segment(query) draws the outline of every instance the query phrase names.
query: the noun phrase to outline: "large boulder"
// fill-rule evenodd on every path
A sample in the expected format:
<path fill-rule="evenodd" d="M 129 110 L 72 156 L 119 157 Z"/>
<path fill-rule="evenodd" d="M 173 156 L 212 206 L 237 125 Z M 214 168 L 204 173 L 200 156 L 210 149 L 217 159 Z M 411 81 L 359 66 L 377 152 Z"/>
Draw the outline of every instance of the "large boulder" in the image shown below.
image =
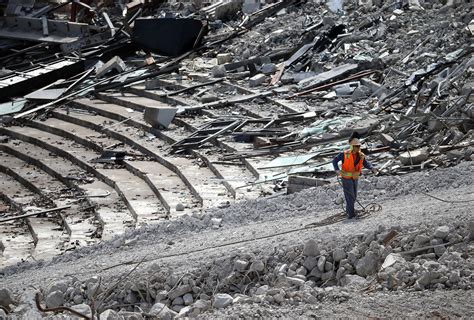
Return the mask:
<path fill-rule="evenodd" d="M 410 165 L 417 165 L 427 160 L 429 155 L 427 150 L 421 149 L 417 149 L 419 150 L 408 151 L 401 154 L 400 154 L 399 158 L 402 164 L 407 166 Z"/>
<path fill-rule="evenodd" d="M 232 304 L 233 300 L 232 296 L 228 295 L 230 294 L 219 293 L 214 296 L 214 307 L 218 309 L 227 307 L 228 306 Z"/>
<path fill-rule="evenodd" d="M 1 290 L 0 288 L 0 306 L 7 307 L 11 304 L 14 303 L 14 299 L 12 294 L 10 290 L 6 288 L 2 288 Z"/>
<path fill-rule="evenodd" d="M 364 278 L 358 275 L 355 275 L 347 274 L 341 278 L 341 285 L 354 288 L 361 288 L 367 285 L 367 280 Z"/>
<path fill-rule="evenodd" d="M 449 226 L 440 226 L 435 230 L 434 237 L 440 239 L 445 239 L 449 234 L 450 230 Z"/>
<path fill-rule="evenodd" d="M 303 255 L 308 256 L 319 256 L 320 252 L 318 248 L 317 244 L 315 240 L 308 240 L 304 245 L 303 251 Z"/>
<path fill-rule="evenodd" d="M 63 305 L 64 301 L 64 294 L 60 291 L 54 291 L 47 295 L 45 301 L 47 308 L 56 308 Z"/>
<path fill-rule="evenodd" d="M 159 318 L 157 319 L 167 320 L 171 320 L 175 318 L 177 314 L 178 313 L 168 308 L 165 304 L 161 303 L 155 303 L 152 307 L 148 313 L 152 316 Z"/>
<path fill-rule="evenodd" d="M 338 262 L 346 258 L 346 253 L 344 249 L 342 248 L 336 248 L 333 252 L 333 258 L 335 262 Z"/>
<path fill-rule="evenodd" d="M 187 293 L 192 291 L 192 289 L 190 285 L 182 285 L 172 290 L 168 293 L 168 297 L 170 300 L 174 300 L 174 299 Z"/>
<path fill-rule="evenodd" d="M 92 317 L 92 311 L 89 305 L 85 304 L 80 304 L 78 305 L 74 305 L 70 308 L 84 315 L 90 317 L 88 318 Z M 120 318 L 116 318 L 114 319 L 121 320 Z"/>
<path fill-rule="evenodd" d="M 377 255 L 373 252 L 371 251 L 367 251 L 366 255 L 357 262 L 356 267 L 356 272 L 359 276 L 366 277 L 375 274 L 377 271 L 378 263 L 378 259 Z"/>
<path fill-rule="evenodd" d="M 99 316 L 99 320 L 124 320 L 124 318 L 123 316 L 118 314 L 116 311 L 110 309 L 103 311 Z"/>

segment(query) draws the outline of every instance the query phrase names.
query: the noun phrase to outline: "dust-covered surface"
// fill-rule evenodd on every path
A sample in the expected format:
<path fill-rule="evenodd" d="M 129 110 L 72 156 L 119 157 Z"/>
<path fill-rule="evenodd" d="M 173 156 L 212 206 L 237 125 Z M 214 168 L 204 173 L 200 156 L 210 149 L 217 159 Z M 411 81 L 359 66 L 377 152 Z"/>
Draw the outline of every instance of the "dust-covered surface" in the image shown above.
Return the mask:
<path fill-rule="evenodd" d="M 309 58 L 287 70 L 281 80 L 289 85 L 281 90 L 285 94 L 301 90 L 296 75 L 302 71 L 311 76 L 344 64 L 356 63 L 365 68 L 383 69 L 383 81 L 369 91 L 369 81 L 353 93 L 332 99 L 324 97 L 328 92 L 290 100 L 304 105 L 304 111 L 316 111 L 320 119 L 334 119 L 359 113 L 363 115 L 378 113 L 387 95 L 403 86 L 405 91 L 389 103 L 392 113 L 382 121 L 377 133 L 403 134 L 397 139 L 407 151 L 422 146 L 428 147 L 432 162 L 413 165 L 411 157 L 402 171 L 398 163 L 391 172 L 398 175 L 362 176 L 359 187 L 359 201 L 365 206 L 374 202 L 383 208 L 361 220 L 344 220 L 318 227 L 310 225 L 341 214 L 342 190 L 336 179 L 329 179 L 331 184 L 290 195 L 279 195 L 232 204 L 127 231 L 114 239 L 57 256 L 50 261 L 27 262 L 0 269 L 0 320 L 8 314 L 9 319 L 62 319 L 72 317 L 71 313 L 57 307 L 70 307 L 85 315 L 102 319 L 245 318 L 474 318 L 472 288 L 474 279 L 473 244 L 474 232 L 472 170 L 472 57 L 466 55 L 456 61 L 448 73 L 455 76 L 440 79 L 433 75 L 426 81 L 405 83 L 413 73 L 449 57 L 454 58 L 461 48 L 472 51 L 468 44 L 472 37 L 472 4 L 466 1 L 423 1 L 419 0 L 383 5 L 360 5 L 355 1 L 345 1 L 344 12 L 335 13 L 328 11 L 321 1 L 308 1 L 267 19 L 248 32 L 206 55 L 213 57 L 218 53 L 231 53 L 234 62 L 283 49 L 294 48 L 320 31 L 301 32 L 321 20 L 324 31 L 337 24 L 344 24 L 348 33 L 327 50 L 313 53 Z M 432 127 L 424 120 L 415 125 L 400 120 L 402 116 L 425 105 L 430 103 L 437 116 L 446 116 L 441 127 Z M 54 310 L 42 313 L 33 302 L 37 292 L 42 306 Z M 386 154 L 377 159 L 379 164 L 395 156 Z M 454 101 L 465 102 L 450 114 Z M 367 139 L 375 147 L 379 137 Z M 266 106 L 265 112 L 274 112 Z"/>
<path fill-rule="evenodd" d="M 151 307 L 156 303 L 173 315 L 180 311 L 193 317 L 215 318 L 230 317 L 328 317 L 332 316 L 389 317 L 471 317 L 472 313 L 470 306 L 472 287 L 472 211 L 470 202 L 451 203 L 439 201 L 418 192 L 422 191 L 445 200 L 454 201 L 472 200 L 473 190 L 469 180 L 470 162 L 456 167 L 408 175 L 391 185 L 392 177 L 369 177 L 361 188 L 361 204 L 374 200 L 383 206 L 383 210 L 367 218 L 352 222 L 345 221 L 323 227 L 306 229 L 302 227 L 341 211 L 333 202 L 340 193 L 338 185 L 311 189 L 292 195 L 239 203 L 224 209 L 212 209 L 200 217 L 183 217 L 175 221 L 133 231 L 126 235 L 93 247 L 84 248 L 56 258 L 51 262 L 4 269 L 1 281 L 4 288 L 9 288 L 16 300 L 23 290 L 31 292 L 42 290 L 54 306 L 54 292 L 65 305 L 91 304 L 91 293 L 96 292 L 98 313 L 107 309 L 139 311 L 144 315 L 158 312 Z M 416 252 L 399 260 L 392 266 L 380 269 L 388 255 L 411 251 Z M 392 229 L 397 235 L 385 246 L 383 242 Z M 455 188 L 443 185 L 450 181 L 456 181 Z M 388 184 L 384 190 L 372 185 Z M 18 314 L 27 310 L 20 303 Z M 96 289 L 100 278 L 100 289 Z"/>

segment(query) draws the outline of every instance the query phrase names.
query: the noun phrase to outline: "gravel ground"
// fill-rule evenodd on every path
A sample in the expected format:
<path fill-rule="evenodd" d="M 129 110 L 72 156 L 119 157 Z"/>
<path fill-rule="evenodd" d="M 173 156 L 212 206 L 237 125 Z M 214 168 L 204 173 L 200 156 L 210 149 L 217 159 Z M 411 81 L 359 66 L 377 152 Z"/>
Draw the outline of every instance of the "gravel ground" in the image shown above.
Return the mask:
<path fill-rule="evenodd" d="M 467 291 L 455 290 L 457 291 L 413 292 L 378 293 L 367 294 L 355 293 L 348 301 L 341 303 L 330 301 L 315 305 L 306 305 L 279 307 L 272 305 L 261 305 L 257 308 L 253 305 L 245 305 L 233 306 L 221 311 L 217 310 L 201 315 L 202 319 L 217 319 L 221 318 L 232 319 L 255 318 L 278 319 L 312 319 L 327 318 L 350 319 L 384 319 L 389 318 L 404 319 L 408 318 L 419 319 L 442 319 L 461 318 L 470 319 L 474 316 L 472 291 Z"/>
<path fill-rule="evenodd" d="M 238 203 L 225 208 L 212 209 L 201 215 L 193 215 L 134 231 L 108 242 L 85 248 L 60 256 L 49 262 L 42 262 L 5 268 L 0 279 L 0 288 L 8 288 L 17 295 L 27 288 L 44 289 L 51 281 L 73 277 L 81 282 L 96 276 L 102 276 L 104 286 L 110 285 L 115 277 L 131 270 L 140 260 L 145 259 L 128 278 L 133 281 L 153 269 L 172 269 L 176 275 L 191 272 L 209 265 L 226 266 L 232 263 L 232 258 L 243 255 L 262 256 L 269 255 L 278 249 L 301 245 L 313 238 L 320 247 L 332 247 L 353 242 L 355 238 L 374 230 L 397 228 L 403 234 L 440 225 L 467 225 L 473 218 L 471 203 L 467 202 L 450 203 L 435 200 L 419 192 L 428 192 L 433 196 L 452 201 L 473 200 L 474 189 L 470 181 L 471 163 L 467 162 L 455 167 L 411 174 L 402 177 L 400 181 L 389 177 L 366 177 L 360 188 L 360 201 L 364 204 L 375 201 L 383 206 L 382 211 L 362 220 L 340 222 L 324 227 L 305 229 L 306 225 L 338 213 L 341 209 L 333 202 L 342 195 L 335 181 L 332 186 L 310 189 L 291 195 Z M 201 314 L 203 318 L 240 317 L 274 317 L 291 318 L 295 316 L 305 318 L 329 316 L 392 317 L 438 317 L 451 316 L 472 317 L 472 290 L 438 290 L 417 292 L 375 292 L 368 294 L 353 292 L 350 298 L 340 303 L 325 301 L 315 305 L 280 306 L 261 304 L 234 306 Z"/>

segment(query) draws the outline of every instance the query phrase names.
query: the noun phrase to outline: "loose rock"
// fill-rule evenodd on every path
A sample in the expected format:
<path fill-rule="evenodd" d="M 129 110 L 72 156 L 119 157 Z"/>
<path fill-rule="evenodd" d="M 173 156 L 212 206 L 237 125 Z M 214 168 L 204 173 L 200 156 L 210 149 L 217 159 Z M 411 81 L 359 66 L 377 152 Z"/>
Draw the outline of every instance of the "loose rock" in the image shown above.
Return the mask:
<path fill-rule="evenodd" d="M 219 309 L 224 308 L 232 304 L 233 300 L 232 296 L 228 295 L 230 294 L 219 293 L 214 296 L 214 302 L 213 304 L 215 308 Z"/>

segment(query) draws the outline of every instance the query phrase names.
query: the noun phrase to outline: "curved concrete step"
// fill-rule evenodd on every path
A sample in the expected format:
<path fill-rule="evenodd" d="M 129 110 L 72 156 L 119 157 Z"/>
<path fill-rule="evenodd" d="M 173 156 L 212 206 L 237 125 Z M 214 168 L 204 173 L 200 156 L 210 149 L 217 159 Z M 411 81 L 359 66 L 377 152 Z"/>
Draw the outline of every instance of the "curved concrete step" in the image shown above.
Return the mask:
<path fill-rule="evenodd" d="M 60 225 L 61 221 L 54 212 L 45 217 L 30 217 L 24 219 L 26 222 L 34 243 L 34 248 L 29 254 L 35 259 L 48 259 L 53 257 L 61 252 L 61 248 L 66 240 L 67 242 L 69 237 L 63 232 L 63 228 Z M 38 198 L 33 195 L 29 189 L 16 180 L 16 178 L 7 179 L 4 174 L 0 183 L 0 192 L 7 195 L 23 209 L 21 214 L 28 213 L 33 209 L 39 211 L 47 208 L 36 205 Z M 12 251 L 16 258 L 10 256 L 9 262 L 21 259 L 27 254 L 20 245 L 18 255 Z"/>
<path fill-rule="evenodd" d="M 216 180 L 221 181 L 232 196 L 236 199 L 246 199 L 257 198 L 262 194 L 259 186 L 255 188 L 251 187 L 255 179 L 264 179 L 265 176 L 271 177 L 276 173 L 269 170 L 262 171 L 257 169 L 275 158 L 270 156 L 246 159 L 240 160 L 245 166 L 245 168 L 234 165 L 225 165 L 219 164 L 220 153 L 218 147 L 207 147 L 205 151 L 198 149 L 191 151 L 194 155 L 202 160 L 216 176 Z M 144 108 L 141 103 L 152 105 L 154 100 L 151 98 L 154 94 L 147 90 L 134 89 L 133 93 L 145 95 L 139 97 L 131 93 L 102 94 L 101 97 L 112 103 L 114 110 L 119 110 L 120 106 L 141 110 Z M 174 119 L 174 123 L 167 130 L 162 131 L 161 135 L 165 135 L 172 143 L 185 138 L 212 119 L 205 116 Z M 253 149 L 251 144 L 237 143 L 219 138 L 216 145 L 227 151 L 241 151 Z M 184 105 L 189 102 L 181 102 L 176 105 Z M 211 113 L 213 118 L 217 118 L 213 110 Z M 138 117 L 129 121 L 136 122 Z M 162 98 L 163 91 L 159 94 Z M 269 183 L 272 183 L 271 178 Z"/>
<path fill-rule="evenodd" d="M 10 144 L 15 145 L 14 149 L 6 145 L 0 144 L 0 149 L 34 165 L 42 169 L 71 187 L 75 186 L 82 190 L 85 202 L 94 208 L 96 218 L 101 224 L 102 232 L 97 231 L 97 236 L 103 239 L 109 239 L 116 235 L 121 234 L 132 225 L 132 218 L 120 197 L 114 189 L 103 182 L 94 178 L 92 182 L 89 174 L 72 162 L 50 151 L 33 144 L 18 140 L 12 140 Z M 74 225 L 83 217 L 73 215 Z M 79 230 L 71 230 L 71 237 L 73 241 L 76 238 L 74 234 Z M 101 195 L 107 194 L 106 198 Z M 83 207 L 88 207 L 84 203 Z"/>
<path fill-rule="evenodd" d="M 143 178 L 144 177 L 133 175 L 138 171 L 134 166 L 134 161 L 125 161 L 127 170 L 117 170 L 103 169 L 98 166 L 97 170 L 105 176 L 113 177 L 115 182 L 125 195 L 137 216 L 137 222 L 144 223 L 158 219 L 157 213 L 163 216 L 165 212 L 169 212 L 167 203 L 163 201 L 160 194 L 155 193 L 155 189 L 151 188 Z M 110 146 L 122 144 L 117 140 L 106 135 L 75 123 L 66 121 L 59 118 L 49 118 L 48 120 L 40 122 L 35 121 L 29 124 L 34 127 L 75 141 L 92 149 L 102 152 L 105 146 Z M 119 150 L 132 154 L 136 154 L 135 150 L 130 145 L 122 145 Z M 168 172 L 168 170 L 155 161 L 150 161 L 157 172 L 164 171 Z"/>
<path fill-rule="evenodd" d="M 155 221 L 159 218 L 159 214 L 164 215 L 165 211 L 160 202 L 153 192 L 144 181 L 126 169 L 111 167 L 107 168 L 101 164 L 94 164 L 92 169 L 93 160 L 99 157 L 99 154 L 91 149 L 100 149 L 100 147 L 91 140 L 93 137 L 84 138 L 79 135 L 84 133 L 82 127 L 76 126 L 77 134 L 63 130 L 62 128 L 68 127 L 68 123 L 62 121 L 57 119 L 52 118 L 42 122 L 29 122 L 30 127 L 15 127 L 15 132 L 41 140 L 45 148 L 49 146 L 62 145 L 66 148 L 68 153 L 76 158 L 82 158 L 82 163 L 95 173 L 103 180 L 113 185 L 116 190 L 122 197 L 137 223 L 142 224 L 149 222 Z M 107 139 L 108 142 L 116 141 L 111 139 Z"/>
<path fill-rule="evenodd" d="M 218 165 L 219 149 L 214 146 L 213 150 L 205 152 L 200 150 L 193 150 L 192 153 L 203 161 L 215 175 L 223 184 L 233 197 L 238 199 L 243 198 L 253 198 L 258 197 L 258 193 L 254 193 L 241 188 L 254 180 L 253 171 L 249 172 L 243 167 L 228 165 Z M 170 106 L 158 101 L 147 97 L 139 96 L 127 92 L 125 93 L 100 94 L 100 98 L 110 102 L 115 103 L 124 107 L 130 107 L 136 110 L 143 110 L 145 105 Z M 162 133 L 173 141 L 177 141 L 186 137 L 191 133 L 189 130 L 194 131 L 200 126 L 211 120 L 205 117 L 196 117 L 187 121 L 181 119 L 173 121 L 180 127 L 172 126 Z M 143 91 L 144 94 L 149 91 Z"/>
<path fill-rule="evenodd" d="M 211 119 L 204 116 L 198 116 L 200 117 L 175 118 L 173 121 L 175 122 L 175 126 L 170 127 L 171 131 L 174 133 L 175 141 L 185 138 L 191 133 L 197 130 Z M 166 92 L 159 90 L 145 90 L 144 86 L 137 85 L 127 88 L 129 92 L 139 96 L 143 96 L 152 99 L 166 99 L 172 105 L 190 106 L 197 103 L 191 100 L 173 96 L 172 98 L 164 97 L 163 96 Z M 245 149 L 253 149 L 252 144 L 236 143 L 232 140 L 227 140 L 220 138 L 215 141 L 217 146 L 227 151 L 232 152 Z M 253 176 L 258 178 L 259 175 L 256 167 L 252 165 L 252 161 L 247 161 L 247 159 L 242 159 L 242 162 L 253 175 Z M 213 110 L 206 113 L 212 118 L 218 118 L 219 116 Z M 119 98 L 114 100 L 121 103 Z M 228 111 L 226 115 L 230 114 L 232 113 Z M 259 115 L 254 118 L 261 118 Z"/>
<path fill-rule="evenodd" d="M 93 207 L 89 201 L 84 196 L 82 203 L 75 204 L 68 200 L 65 196 L 69 192 L 65 192 L 57 198 L 51 197 L 58 208 L 66 205 L 73 205 L 70 209 L 63 210 L 59 213 L 70 236 L 70 243 L 69 247 L 75 247 L 79 245 L 85 245 L 97 242 L 97 238 L 91 238 L 92 234 L 96 234 L 97 228 L 97 222 L 94 218 L 94 212 L 90 213 L 89 210 L 83 210 L 84 207 L 88 208 Z M 51 157 L 49 154 L 45 154 L 41 149 L 32 157 L 21 152 L 19 146 L 23 143 L 20 141 L 14 141 L 15 145 L 15 149 L 4 144 L 0 144 L 0 150 L 29 164 L 33 165 L 37 168 L 46 173 L 51 177 L 59 181 L 66 187 L 70 188 L 70 197 L 82 196 L 83 192 L 77 190 L 78 186 L 72 180 L 68 179 L 51 167 L 47 165 L 39 159 L 46 159 Z M 45 183 L 49 184 L 51 180 L 46 177 Z M 29 152 L 31 152 L 31 146 L 35 149 L 33 145 L 29 145 Z M 61 161 L 62 166 L 65 170 L 65 163 Z"/>
<path fill-rule="evenodd" d="M 167 212 L 174 216 L 178 214 L 188 213 L 193 209 L 200 207 L 199 201 L 192 194 L 182 179 L 176 172 L 178 169 L 169 161 L 163 158 L 159 149 L 166 148 L 166 145 L 161 144 L 160 142 L 143 135 L 142 131 L 124 124 L 116 125 L 108 125 L 105 129 L 101 124 L 110 122 L 110 118 L 106 118 L 99 115 L 82 115 L 77 118 L 63 110 L 57 110 L 52 113 L 55 118 L 62 120 L 68 123 L 72 126 L 80 126 L 91 132 L 103 132 L 117 140 L 122 142 L 129 147 L 133 147 L 140 152 L 152 158 L 154 161 L 125 161 L 127 168 L 136 175 L 142 178 L 154 192 L 161 201 Z M 152 148 L 155 152 L 143 145 L 144 143 Z"/>
<path fill-rule="evenodd" d="M 257 198 L 260 194 L 259 190 L 255 191 L 244 187 L 254 181 L 255 177 L 259 177 L 257 170 L 252 165 L 252 161 L 242 161 L 243 167 L 238 165 L 222 164 L 219 160 L 222 151 L 217 147 L 206 147 L 205 151 L 198 149 L 191 151 L 195 156 L 200 158 L 214 173 L 224 184 L 230 193 L 237 199 L 248 198 L 246 199 Z M 179 125 L 178 129 L 174 126 L 164 133 L 175 142 L 188 136 L 202 125 L 211 119 L 204 117 L 184 118 L 175 119 L 175 123 Z M 152 104 L 152 100 L 153 93 L 160 90 L 141 90 L 135 86 L 129 89 L 138 95 L 147 95 L 139 99 L 133 99 L 129 97 L 125 100 L 121 98 L 115 98 L 110 100 L 121 103 L 121 105 L 126 105 L 131 103 L 138 104 L 139 102 Z M 217 144 L 222 149 L 229 151 L 235 151 L 231 144 L 219 137 Z M 180 105 L 190 105 L 193 101 L 183 101 L 176 103 Z M 229 116 L 231 108 L 227 111 L 218 110 L 222 111 L 222 115 Z M 157 97 L 163 98 L 165 92 L 160 91 L 160 94 L 153 94 Z M 215 115 L 216 109 L 209 113 L 216 119 L 219 115 Z M 166 98 L 171 100 L 176 98 Z"/>
<path fill-rule="evenodd" d="M 153 94 L 148 91 L 142 91 L 138 90 L 137 94 L 129 92 L 117 93 L 103 93 L 97 94 L 98 98 L 113 105 L 138 111 L 145 111 L 145 106 L 168 107 L 176 107 L 180 104 L 171 103 L 175 100 L 169 99 L 165 101 L 155 99 Z M 170 126 L 168 130 L 175 130 L 181 126 L 183 131 L 190 130 L 192 128 L 187 128 L 185 123 L 180 122 L 180 118 L 176 118 L 172 121 L 175 126 Z M 206 115 L 194 118 L 197 127 L 202 126 L 212 119 Z M 187 105 L 186 103 L 181 105 Z M 211 113 L 210 117 L 213 117 Z M 186 136 L 186 133 L 182 134 Z"/>
<path fill-rule="evenodd" d="M 250 117 L 259 118 L 273 118 L 275 114 L 282 114 L 306 112 L 309 111 L 306 105 L 301 105 L 301 102 L 292 103 L 281 99 L 276 99 L 269 96 L 262 98 L 266 103 L 257 103 L 250 101 L 243 103 L 237 103 L 229 107 L 219 108 L 211 110 L 214 118 L 218 115 L 226 115 L 226 113 L 239 115 L 244 114 Z M 161 89 L 153 90 L 145 90 L 145 86 L 135 85 L 126 89 L 130 92 L 137 95 L 144 95 L 149 98 L 161 100 L 166 99 L 170 102 L 176 105 L 193 105 L 197 104 L 193 99 L 190 91 L 179 94 L 179 96 L 167 97 L 164 96 L 167 92 Z M 262 179 L 266 176 L 269 177 L 282 173 L 281 168 L 273 170 L 260 170 L 261 167 L 274 159 L 274 156 L 261 156 L 256 158 L 242 159 L 242 161 L 255 177 Z M 225 87 L 238 94 L 249 95 L 257 94 L 257 92 L 248 88 L 227 82 L 223 82 L 207 87 L 207 93 L 213 93 L 221 99 L 226 99 L 228 95 L 222 93 L 226 91 Z M 217 145 L 229 151 L 246 151 L 253 150 L 253 145 L 245 143 L 237 143 L 231 140 L 217 139 Z M 187 118 L 179 124 L 193 131 L 197 129 L 191 118 Z M 180 85 L 180 90 L 196 83 L 196 82 L 183 81 Z M 173 82 L 165 80 L 160 80 L 159 83 L 164 86 L 173 86 Z M 234 93 L 229 93 L 232 99 Z"/>
<path fill-rule="evenodd" d="M 160 131 L 154 129 L 144 121 L 142 117 L 135 117 L 131 118 L 128 112 L 122 107 L 118 105 L 110 103 L 96 103 L 97 100 L 77 99 L 71 105 L 97 114 L 101 116 L 120 121 L 128 125 L 123 127 L 123 131 L 129 133 L 126 140 L 119 126 L 114 126 L 113 131 L 108 129 L 109 134 L 115 134 L 117 139 L 124 139 L 127 143 L 132 144 L 143 153 L 155 158 L 169 169 L 178 174 L 192 192 L 202 203 L 204 208 L 214 206 L 224 201 L 232 201 L 233 199 L 228 193 L 228 191 L 209 168 L 200 166 L 197 160 L 184 157 L 179 157 L 168 154 L 169 144 L 164 141 L 175 142 L 167 134 L 172 130 Z M 138 129 L 156 135 L 158 141 L 148 138 L 142 134 L 133 134 Z M 88 116 L 87 121 L 93 124 L 97 121 L 92 116 Z M 136 128 L 131 130 L 130 125 Z M 82 120 L 87 119 L 84 116 Z"/>
<path fill-rule="evenodd" d="M 26 224 L 22 221 L 14 220 L 0 224 L 0 268 L 28 260 L 34 250 L 34 242 Z M 2 198 L 0 204 L 2 207 L 9 206 L 9 210 L 1 212 L 1 218 L 6 218 L 16 213 L 19 208 L 19 205 L 15 203 L 0 191 L 0 198 Z M 0 190 L 6 189 L 2 185 L 12 186 L 14 184 L 14 180 L 10 177 L 0 172 Z"/>
<path fill-rule="evenodd" d="M 63 110 L 59 110 L 52 113 L 56 117 L 74 123 L 93 128 L 97 131 L 102 131 L 107 132 L 121 141 L 131 140 L 126 143 L 131 144 L 143 153 L 156 158 L 161 163 L 165 163 L 166 167 L 172 168 L 175 172 L 177 169 L 170 163 L 176 161 L 176 157 L 171 159 L 161 150 L 168 148 L 169 145 L 160 143 L 160 141 L 156 142 L 146 137 L 140 137 L 142 134 L 135 132 L 134 128 L 124 124 L 117 126 L 109 125 L 115 129 L 102 129 L 101 124 L 107 123 L 107 119 L 99 115 L 86 115 L 82 114 L 80 118 L 75 118 Z M 235 198 L 255 198 L 259 194 L 252 194 L 244 189 L 238 190 L 248 182 L 253 180 L 253 176 L 243 167 L 238 168 L 234 168 L 228 165 L 215 164 L 209 159 L 214 159 L 217 161 L 218 154 L 211 154 L 209 152 L 202 159 L 214 173 L 218 180 L 229 185 L 228 188 Z M 182 197 L 178 202 L 173 199 L 166 194 L 167 188 L 166 184 L 160 183 L 166 189 L 161 192 L 166 202 L 173 202 L 172 208 L 185 201 L 186 197 Z M 139 170 L 138 174 L 146 172 L 149 173 L 151 168 L 143 168 L 143 170 Z M 166 175 L 167 172 L 161 173 L 161 168 L 154 169 L 162 175 Z M 185 208 L 190 207 L 188 203 L 184 203 Z M 136 162 L 128 162 L 134 167 Z M 146 181 L 157 180 L 152 177 Z M 167 186 L 174 185 L 175 181 L 168 181 L 173 183 Z M 121 138 L 116 136 L 121 134 Z M 182 195 L 182 191 L 177 191 Z M 211 177 L 208 179 L 217 179 Z M 153 187 L 153 183 L 149 186 Z M 177 192 L 173 191 L 174 195 Z"/>
<path fill-rule="evenodd" d="M 113 180 L 101 173 L 88 163 L 91 159 L 99 156 L 99 154 L 94 152 L 75 143 L 61 138 L 52 134 L 47 133 L 31 127 L 15 127 L 15 130 L 0 127 L 0 132 L 3 134 L 23 141 L 32 143 L 56 154 L 72 162 L 87 172 L 92 174 L 116 190 L 122 200 L 126 205 L 129 210 L 130 215 L 130 219 L 136 219 L 130 205 L 125 197 Z M 121 203 L 118 203 L 117 212 L 122 212 L 124 208 L 123 208 Z M 105 192 L 101 189 L 98 189 L 94 194 L 102 194 Z M 121 218 L 117 221 L 129 221 L 128 218 L 124 219 Z"/>
<path fill-rule="evenodd" d="M 14 172 L 16 179 L 31 190 L 48 200 L 45 205 L 49 207 L 50 201 L 54 204 L 55 207 L 71 206 L 71 208 L 62 210 L 57 213 L 58 221 L 58 226 L 52 227 L 51 223 L 47 227 L 43 221 L 30 218 L 33 223 L 37 221 L 36 229 L 31 226 L 37 239 L 49 239 L 48 235 L 41 234 L 43 231 L 47 231 L 52 228 L 55 230 L 63 226 L 69 237 L 69 243 L 57 248 L 60 249 L 69 249 L 73 247 L 82 246 L 97 242 L 96 238 L 90 238 L 96 231 L 96 226 L 93 225 L 94 217 L 90 212 L 83 210 L 83 206 L 72 201 L 71 197 L 65 197 L 69 192 L 68 188 L 75 187 L 71 184 L 66 185 L 62 181 L 55 176 L 60 176 L 49 168 L 45 171 L 41 167 L 37 166 L 38 162 L 34 159 L 28 157 L 4 145 L 0 145 L 0 163 L 5 167 Z M 37 251 L 42 251 L 41 246 L 45 247 L 49 244 L 36 243 Z M 86 206 L 90 207 L 87 203 Z"/>

